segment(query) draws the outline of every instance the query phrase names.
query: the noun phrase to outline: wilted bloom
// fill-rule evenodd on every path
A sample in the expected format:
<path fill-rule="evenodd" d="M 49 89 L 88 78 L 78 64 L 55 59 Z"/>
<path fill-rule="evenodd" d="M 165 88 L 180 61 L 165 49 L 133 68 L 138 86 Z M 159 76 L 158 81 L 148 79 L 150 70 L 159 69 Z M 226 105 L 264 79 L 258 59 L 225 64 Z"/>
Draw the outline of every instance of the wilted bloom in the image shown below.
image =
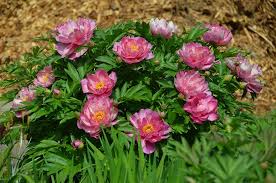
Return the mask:
<path fill-rule="evenodd" d="M 108 75 L 108 73 L 104 70 L 101 69 L 97 70 L 95 74 L 91 74 L 86 77 L 85 79 L 81 80 L 81 82 L 83 93 L 88 93 L 96 95 L 103 95 L 110 96 L 112 92 L 112 90 L 116 83 L 117 79 L 116 73 L 114 72 L 110 72 L 112 73 Z"/>
<path fill-rule="evenodd" d="M 232 38 L 232 34 L 230 30 L 229 30 L 224 27 L 217 24 L 205 24 L 205 27 L 209 29 L 206 33 L 204 33 L 203 37 L 204 41 L 217 44 L 217 45 L 221 46 L 226 45 L 230 42 Z"/>
<path fill-rule="evenodd" d="M 34 85 L 37 86 L 41 86 L 46 88 L 52 85 L 55 79 L 55 77 L 53 73 L 52 66 L 48 66 L 46 67 L 42 70 L 37 73 L 37 76 L 35 80 L 34 81 Z"/>
<path fill-rule="evenodd" d="M 20 107 L 22 107 L 25 105 L 21 103 L 24 102 L 29 102 L 35 99 L 35 91 L 31 88 L 33 87 L 23 87 L 19 92 L 16 97 L 13 101 L 12 106 L 12 108 L 16 110 Z M 17 111 L 16 113 L 16 117 L 21 118 L 28 114 L 28 111 L 24 110 L 20 110 L 22 111 Z"/>
<path fill-rule="evenodd" d="M 112 100 L 106 96 L 90 96 L 85 104 L 81 113 L 80 114 L 80 118 L 78 122 L 77 121 L 77 125 L 79 129 L 83 129 L 86 133 L 89 133 L 91 137 L 98 138 L 99 136 L 100 130 L 100 126 L 106 127 L 110 127 L 112 125 L 116 124 L 116 121 L 114 121 L 117 116 L 118 111 L 117 107 L 115 107 Z"/>
<path fill-rule="evenodd" d="M 194 123 L 201 124 L 208 120 L 209 121 L 214 121 L 218 119 L 218 112 L 217 114 L 218 106 L 218 101 L 211 95 L 204 93 L 198 93 L 200 94 L 190 97 L 184 105 L 183 107 L 186 112 L 190 113 L 190 116 Z"/>
<path fill-rule="evenodd" d="M 153 58 L 153 54 L 151 51 L 152 45 L 145 39 L 141 37 L 131 37 L 125 36 L 127 37 L 123 37 L 120 42 L 116 42 L 114 45 L 113 50 L 122 60 L 129 64 L 132 64 L 140 62 L 145 59 L 149 59 Z"/>
<path fill-rule="evenodd" d="M 165 38 L 168 39 L 177 31 L 177 27 L 172 21 L 168 22 L 164 19 L 160 19 L 156 18 L 155 19 L 151 19 L 149 24 L 150 26 L 151 33 L 156 36 L 156 35 L 160 35 Z"/>
<path fill-rule="evenodd" d="M 178 50 L 177 53 L 180 57 L 184 63 L 185 63 L 190 67 L 202 70 L 206 70 L 210 68 L 215 60 L 215 57 L 209 48 L 198 43 L 191 42 L 183 45 L 182 49 Z"/>
<path fill-rule="evenodd" d="M 233 74 L 236 74 L 238 78 L 242 79 L 243 81 L 247 83 L 246 86 L 247 90 L 250 92 L 258 93 L 260 92 L 262 88 L 262 84 L 261 83 L 258 79 L 262 73 L 261 68 L 256 64 L 250 64 L 248 60 L 240 55 L 238 55 L 238 56 L 226 59 L 226 63 L 229 68 Z"/>
<path fill-rule="evenodd" d="M 55 38 L 58 43 L 57 42 L 56 48 L 59 54 L 63 57 L 67 57 L 72 60 L 74 60 L 84 54 L 87 50 L 86 48 L 81 48 L 81 46 L 83 46 L 89 43 L 92 36 L 93 36 L 93 32 L 96 27 L 95 21 L 88 19 L 80 18 L 76 21 L 74 21 L 70 20 L 63 24 L 58 26 L 55 31 Z"/>
<path fill-rule="evenodd" d="M 200 75 L 197 71 L 191 70 L 189 71 L 182 71 L 178 72 L 174 81 L 175 86 L 178 91 L 187 97 L 194 96 L 192 95 L 196 95 L 199 93 L 205 93 L 210 94 L 209 87 L 208 89 L 208 84 L 204 77 Z"/>
<path fill-rule="evenodd" d="M 78 140 L 74 140 L 71 145 L 72 145 L 74 149 L 82 149 L 84 146 L 84 144 L 81 140 L 77 139 Z"/>
<path fill-rule="evenodd" d="M 154 152 L 155 150 L 155 143 L 167 138 L 168 138 L 168 135 L 171 130 L 170 126 L 160 117 L 158 112 L 153 111 L 150 109 L 141 109 L 140 111 L 136 113 L 131 116 L 130 120 L 132 124 L 138 131 L 140 135 L 141 139 L 142 146 L 144 153 L 149 154 Z"/>

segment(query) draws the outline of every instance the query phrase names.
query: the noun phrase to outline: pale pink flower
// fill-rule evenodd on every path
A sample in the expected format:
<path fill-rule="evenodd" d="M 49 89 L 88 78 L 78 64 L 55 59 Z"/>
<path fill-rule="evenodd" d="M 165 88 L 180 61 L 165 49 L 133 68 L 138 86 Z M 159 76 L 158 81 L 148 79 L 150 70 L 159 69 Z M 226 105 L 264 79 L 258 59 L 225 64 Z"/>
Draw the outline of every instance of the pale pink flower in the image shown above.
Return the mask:
<path fill-rule="evenodd" d="M 218 108 L 218 101 L 211 95 L 204 93 L 200 93 L 197 95 L 193 96 L 189 98 L 185 104 L 184 103 L 183 109 L 189 113 L 190 113 L 190 116 L 194 123 L 201 124 L 202 124 L 206 121 L 214 121 L 218 119 L 218 117 L 219 117 L 217 112 Z"/>
<path fill-rule="evenodd" d="M 186 64 L 192 68 L 198 69 L 201 70 L 206 70 L 210 68 L 215 60 L 215 57 L 209 48 L 198 43 L 191 42 L 183 45 L 182 49 L 178 50 L 177 53 L 185 64 Z"/>
<path fill-rule="evenodd" d="M 229 68 L 233 74 L 236 74 L 238 78 L 239 78 L 248 84 L 246 86 L 248 92 L 253 93 L 259 93 L 262 89 L 262 85 L 258 78 L 261 76 L 262 72 L 260 67 L 256 64 L 250 64 L 250 62 L 245 58 L 240 55 L 238 55 L 238 56 L 226 59 L 226 63 Z"/>
<path fill-rule="evenodd" d="M 87 45 L 90 41 L 91 37 L 93 36 L 93 32 L 96 27 L 96 25 L 95 21 L 88 19 L 80 18 L 76 21 L 74 21 L 70 20 L 63 24 L 58 26 L 55 31 L 55 38 L 58 43 L 57 42 L 56 48 L 59 54 L 63 57 L 67 57 L 72 60 L 74 60 L 79 57 L 83 55 L 87 50 L 87 48 L 81 48 L 81 46 L 83 46 Z"/>
<path fill-rule="evenodd" d="M 114 121 L 117 116 L 118 112 L 118 108 L 114 106 L 113 101 L 109 97 L 105 96 L 89 96 L 88 99 L 85 104 L 81 113 L 80 114 L 80 118 L 77 123 L 78 129 L 82 129 L 92 137 L 97 138 L 99 137 L 100 129 L 101 126 L 105 127 L 109 127 L 117 123 L 117 121 Z"/>
<path fill-rule="evenodd" d="M 125 36 L 127 37 L 123 37 L 120 42 L 116 42 L 114 45 L 113 50 L 123 61 L 129 64 L 132 64 L 140 62 L 143 60 L 148 59 L 146 60 L 151 59 L 153 58 L 153 54 L 151 50 L 152 46 L 147 40 L 141 37 L 131 37 Z"/>
<path fill-rule="evenodd" d="M 81 140 L 77 139 L 73 141 L 72 144 L 71 144 L 74 149 L 82 149 L 84 146 L 84 144 Z"/>
<path fill-rule="evenodd" d="M 172 21 L 168 22 L 164 19 L 160 19 L 156 18 L 155 19 L 151 19 L 149 24 L 150 26 L 151 33 L 155 36 L 157 35 L 161 35 L 163 37 L 167 39 L 171 38 L 173 34 L 177 32 L 177 27 Z"/>
<path fill-rule="evenodd" d="M 18 110 L 19 108 L 24 107 L 24 104 L 21 102 L 29 102 L 35 99 L 35 92 L 32 87 L 23 87 L 19 92 L 15 98 L 12 103 L 12 107 L 14 110 Z M 17 118 L 21 118 L 28 114 L 28 111 L 23 109 L 24 110 L 16 111 L 16 113 L 15 113 Z"/>
<path fill-rule="evenodd" d="M 108 73 L 104 70 L 100 69 L 98 70 L 97 70 L 95 74 L 91 74 L 86 77 L 85 79 L 81 80 L 81 84 L 83 92 L 84 93 L 88 93 L 96 95 L 103 95 L 110 96 L 112 92 L 112 90 L 116 83 L 117 79 L 116 73 L 114 72 L 110 72 L 112 73 L 108 75 Z"/>
<path fill-rule="evenodd" d="M 52 66 L 46 66 L 48 67 L 44 67 L 44 69 L 38 72 L 36 76 L 37 76 L 35 80 L 34 81 L 34 85 L 37 86 L 41 86 L 46 88 L 52 85 L 55 79 L 55 77 L 53 73 Z"/>
<path fill-rule="evenodd" d="M 210 90 L 209 92 L 208 84 L 204 77 L 200 75 L 197 71 L 191 70 L 187 71 L 182 71 L 178 72 L 174 81 L 175 86 L 178 91 L 187 97 L 193 96 L 198 94 L 199 93 L 204 93 L 211 94 Z"/>
<path fill-rule="evenodd" d="M 153 111 L 150 109 L 141 109 L 140 111 L 136 113 L 131 116 L 130 120 L 132 124 L 140 134 L 142 146 L 144 153 L 149 154 L 153 153 L 155 150 L 155 143 L 167 138 L 168 138 L 168 135 L 171 130 L 170 126 L 160 117 L 158 112 Z"/>
<path fill-rule="evenodd" d="M 204 33 L 203 37 L 204 41 L 212 43 L 216 43 L 214 44 L 221 46 L 227 45 L 230 42 L 232 38 L 232 34 L 230 30 L 229 30 L 224 27 L 217 24 L 205 24 L 205 26 L 208 30 L 209 29 L 206 33 Z"/>

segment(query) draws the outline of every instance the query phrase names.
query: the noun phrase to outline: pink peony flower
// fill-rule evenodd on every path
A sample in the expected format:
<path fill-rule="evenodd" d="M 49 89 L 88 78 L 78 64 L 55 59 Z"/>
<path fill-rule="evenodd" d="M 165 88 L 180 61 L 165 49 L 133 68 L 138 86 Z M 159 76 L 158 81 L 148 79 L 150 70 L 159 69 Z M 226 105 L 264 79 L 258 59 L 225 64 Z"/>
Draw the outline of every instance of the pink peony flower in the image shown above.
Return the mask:
<path fill-rule="evenodd" d="M 200 45 L 202 44 L 191 42 L 193 43 L 188 43 L 184 45 L 183 45 L 182 49 L 178 50 L 177 53 L 180 57 L 184 63 L 193 68 L 199 69 L 202 70 L 206 70 L 210 68 L 215 60 L 215 57 L 209 48 L 205 46 Z"/>
<path fill-rule="evenodd" d="M 42 70 L 37 73 L 37 77 L 34 81 L 34 85 L 37 86 L 41 86 L 46 88 L 52 85 L 55 79 L 52 68 L 51 66 L 48 66 L 46 67 Z"/>
<path fill-rule="evenodd" d="M 160 35 L 165 38 L 168 39 L 172 37 L 173 33 L 175 33 L 177 31 L 177 27 L 172 21 L 168 22 L 164 19 L 160 19 L 156 18 L 155 19 L 151 19 L 149 24 L 150 26 L 151 33 L 156 36 L 156 35 Z"/>
<path fill-rule="evenodd" d="M 84 143 L 82 141 L 77 139 L 78 140 L 74 140 L 71 145 L 73 145 L 71 146 L 75 149 L 82 149 L 84 147 Z"/>
<path fill-rule="evenodd" d="M 258 79 L 262 73 L 261 68 L 256 64 L 250 64 L 248 60 L 240 55 L 238 55 L 238 56 L 226 59 L 226 63 L 229 68 L 233 74 L 235 74 L 241 79 L 248 84 L 246 86 L 248 92 L 253 93 L 259 93 L 262 89 L 262 85 L 260 81 Z"/>
<path fill-rule="evenodd" d="M 100 128 L 101 124 L 103 127 L 109 127 L 117 123 L 118 122 L 114 121 L 117 116 L 118 111 L 117 107 L 115 107 L 112 100 L 106 96 L 90 96 L 85 104 L 81 113 L 80 114 L 80 118 L 78 122 L 77 121 L 77 125 L 79 129 L 83 129 L 86 133 L 89 133 L 91 137 L 98 138 L 100 132 Z"/>
<path fill-rule="evenodd" d="M 129 64 L 132 64 L 140 62 L 145 59 L 151 59 L 153 58 L 153 54 L 151 51 L 152 46 L 148 41 L 141 37 L 123 37 L 120 42 L 116 42 L 114 45 L 113 50 L 122 60 Z"/>
<path fill-rule="evenodd" d="M 216 24 L 205 24 L 205 27 L 209 29 L 203 36 L 204 41 L 217 44 L 217 45 L 222 46 L 226 45 L 230 42 L 232 38 L 232 34 L 231 31 L 230 31 L 224 27 Z"/>
<path fill-rule="evenodd" d="M 136 113 L 131 116 L 130 120 L 132 124 L 139 132 L 141 139 L 142 146 L 144 153 L 149 154 L 153 153 L 155 150 L 155 143 L 167 138 L 168 138 L 168 135 L 171 130 L 170 126 L 159 116 L 158 112 L 153 111 L 149 109 L 141 109 L 140 111 Z"/>
<path fill-rule="evenodd" d="M 55 31 L 55 38 L 58 43 L 57 42 L 56 48 L 57 52 L 63 57 L 67 57 L 72 60 L 74 60 L 79 57 L 83 55 L 87 50 L 87 48 L 79 48 L 89 43 L 92 36 L 93 36 L 93 32 L 96 27 L 95 21 L 88 19 L 80 18 L 76 21 L 74 21 L 70 20 L 65 23 L 58 26 Z"/>
<path fill-rule="evenodd" d="M 187 97 L 193 96 L 198 94 L 200 93 L 204 93 L 211 94 L 210 90 L 209 92 L 208 84 L 204 77 L 200 75 L 197 71 L 191 70 L 189 71 L 182 71 L 178 72 L 174 81 L 176 89 L 181 93 Z"/>
<path fill-rule="evenodd" d="M 24 107 L 24 103 L 23 105 L 22 102 L 29 102 L 35 99 L 35 92 L 32 87 L 23 87 L 19 92 L 15 98 L 12 103 L 12 108 L 16 110 L 17 110 L 21 107 Z M 28 111 L 26 110 L 20 110 L 15 113 L 17 118 L 21 118 L 28 114 Z"/>
<path fill-rule="evenodd" d="M 183 107 L 185 111 L 186 111 L 191 114 L 190 115 L 191 119 L 195 122 L 193 123 L 202 124 L 207 120 L 211 121 L 214 121 L 218 119 L 218 112 L 217 114 L 218 106 L 218 101 L 211 95 L 209 95 L 205 93 L 200 93 L 197 95 L 193 96 L 189 98 Z"/>
<path fill-rule="evenodd" d="M 86 77 L 85 79 L 81 80 L 81 82 L 83 93 L 90 93 L 96 95 L 103 95 L 110 96 L 112 92 L 112 90 L 116 83 L 117 79 L 116 73 L 115 72 L 111 72 L 110 76 L 105 70 L 99 69 L 101 70 L 97 70 L 95 74 L 91 74 Z"/>

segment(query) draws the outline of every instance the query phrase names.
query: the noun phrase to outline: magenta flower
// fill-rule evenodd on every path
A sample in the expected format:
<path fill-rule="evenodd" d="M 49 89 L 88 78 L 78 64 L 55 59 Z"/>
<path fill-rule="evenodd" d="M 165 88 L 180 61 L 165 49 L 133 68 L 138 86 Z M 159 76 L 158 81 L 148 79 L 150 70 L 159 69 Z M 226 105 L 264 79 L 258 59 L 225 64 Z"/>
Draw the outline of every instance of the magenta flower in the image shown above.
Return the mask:
<path fill-rule="evenodd" d="M 56 48 L 57 52 L 63 57 L 67 57 L 71 60 L 74 60 L 79 57 L 83 55 L 87 50 L 87 48 L 81 48 L 81 46 L 84 46 L 89 43 L 92 36 L 93 36 L 93 32 L 96 27 L 96 25 L 95 21 L 88 19 L 80 18 L 76 21 L 74 21 L 70 20 L 63 24 L 58 26 L 55 31 L 55 38 L 58 43 L 57 42 Z"/>
<path fill-rule="evenodd" d="M 118 122 L 113 120 L 117 117 L 118 111 L 117 107 L 115 107 L 112 100 L 106 96 L 98 96 L 100 97 L 94 96 L 90 96 L 86 102 L 81 113 L 80 114 L 80 118 L 78 122 L 77 123 L 78 129 L 82 129 L 92 137 L 97 138 L 99 137 L 100 130 L 100 126 L 106 127 L 110 127 Z"/>
<path fill-rule="evenodd" d="M 192 68 L 203 70 L 206 70 L 210 68 L 215 60 L 215 57 L 209 48 L 205 46 L 200 45 L 202 44 L 191 42 L 193 43 L 188 43 L 184 45 L 183 45 L 182 49 L 178 50 L 177 53 L 180 57 L 184 63 L 185 63 Z"/>
<path fill-rule="evenodd" d="M 158 112 L 153 111 L 150 109 L 141 109 L 140 111 L 136 113 L 131 116 L 130 120 L 132 124 L 138 131 L 140 135 L 141 139 L 142 146 L 144 153 L 149 154 L 153 153 L 155 150 L 155 143 L 167 138 L 168 138 L 168 135 L 171 130 L 170 126 L 162 119 L 160 117 L 158 113 Z"/>
<path fill-rule="evenodd" d="M 29 102 L 35 99 L 35 92 L 32 87 L 23 87 L 19 92 L 15 98 L 12 103 L 12 108 L 16 110 L 17 110 L 21 107 L 24 107 L 24 103 L 23 105 L 22 102 Z M 17 118 L 22 118 L 29 113 L 28 112 L 27 110 L 20 110 L 15 113 Z"/>
<path fill-rule="evenodd" d="M 163 37 L 167 39 L 171 38 L 173 34 L 177 32 L 177 27 L 172 21 L 168 22 L 164 19 L 160 19 L 156 18 L 155 19 L 151 19 L 149 24 L 150 26 L 151 33 L 155 36 L 157 35 L 161 35 Z"/>
<path fill-rule="evenodd" d="M 260 81 L 258 79 L 262 73 L 261 68 L 256 64 L 250 64 L 248 60 L 240 55 L 238 55 L 238 56 L 226 59 L 226 63 L 229 68 L 233 74 L 236 74 L 238 78 L 239 78 L 248 84 L 246 86 L 248 92 L 253 93 L 259 93 L 262 89 L 262 85 Z"/>
<path fill-rule="evenodd" d="M 71 145 L 73 145 L 71 146 L 75 149 L 82 149 L 84 146 L 84 144 L 81 140 L 77 139 L 78 140 L 74 140 Z"/>
<path fill-rule="evenodd" d="M 52 85 L 55 79 L 55 77 L 53 73 L 52 67 L 50 66 L 45 67 L 43 70 L 42 70 L 37 73 L 37 78 L 33 81 L 35 82 L 33 82 L 35 86 L 41 86 L 46 88 Z"/>
<path fill-rule="evenodd" d="M 217 24 L 205 24 L 205 27 L 209 29 L 206 33 L 204 33 L 203 37 L 204 41 L 217 44 L 217 45 L 222 46 L 226 45 L 230 42 L 232 38 L 232 34 L 231 31 L 230 31 L 224 27 Z"/>
<path fill-rule="evenodd" d="M 211 94 L 210 90 L 209 92 L 208 84 L 204 77 L 200 75 L 197 71 L 191 70 L 189 71 L 182 71 L 178 72 L 174 81 L 175 86 L 177 90 L 188 98 L 188 97 L 196 95 L 200 93 L 204 93 Z"/>
<path fill-rule="evenodd" d="M 153 58 L 153 54 L 151 51 L 152 45 L 145 39 L 141 37 L 123 37 L 120 42 L 116 42 L 114 45 L 113 50 L 123 61 L 129 64 L 132 64 L 140 62 L 145 59 L 151 59 Z"/>
<path fill-rule="evenodd" d="M 110 96 L 112 92 L 112 90 L 116 83 L 117 79 L 116 73 L 115 72 L 111 72 L 110 76 L 105 70 L 99 69 L 101 70 L 97 70 L 95 74 L 91 74 L 86 77 L 85 79 L 81 80 L 81 82 L 83 93 L 88 93 L 96 95 L 103 95 Z"/>
<path fill-rule="evenodd" d="M 205 93 L 200 93 L 197 95 L 193 96 L 189 98 L 183 107 L 183 109 L 189 113 L 190 113 L 190 116 L 194 123 L 201 124 L 208 120 L 209 121 L 214 121 L 218 119 L 218 112 L 217 114 L 218 106 L 218 101 L 211 95 L 209 95 Z"/>

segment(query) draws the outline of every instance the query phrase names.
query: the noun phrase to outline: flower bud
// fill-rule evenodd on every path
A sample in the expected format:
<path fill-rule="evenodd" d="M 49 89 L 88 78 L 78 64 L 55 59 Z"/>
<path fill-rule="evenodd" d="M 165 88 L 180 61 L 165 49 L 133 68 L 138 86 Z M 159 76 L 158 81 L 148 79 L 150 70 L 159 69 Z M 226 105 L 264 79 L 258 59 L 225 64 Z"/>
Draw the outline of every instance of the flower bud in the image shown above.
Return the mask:
<path fill-rule="evenodd" d="M 84 143 L 80 140 L 76 139 L 78 140 L 74 140 L 71 145 L 72 145 L 74 149 L 82 149 L 84 147 Z"/>
<path fill-rule="evenodd" d="M 166 114 L 165 112 L 158 112 L 161 118 L 163 118 L 167 115 Z"/>
<path fill-rule="evenodd" d="M 155 60 L 154 63 L 155 65 L 159 65 L 160 63 L 160 61 L 159 60 Z"/>
<path fill-rule="evenodd" d="M 266 170 L 268 167 L 268 162 L 266 160 L 264 163 L 263 161 L 260 165 L 263 170 Z"/>
<path fill-rule="evenodd" d="M 56 88 L 53 90 L 53 94 L 56 96 L 59 96 L 61 92 L 60 91 L 60 90 Z"/>
<path fill-rule="evenodd" d="M 184 100 L 185 98 L 185 96 L 181 93 L 179 93 L 178 96 L 179 99 Z"/>
<path fill-rule="evenodd" d="M 224 81 L 230 81 L 232 79 L 233 75 L 225 75 L 224 77 Z"/>

